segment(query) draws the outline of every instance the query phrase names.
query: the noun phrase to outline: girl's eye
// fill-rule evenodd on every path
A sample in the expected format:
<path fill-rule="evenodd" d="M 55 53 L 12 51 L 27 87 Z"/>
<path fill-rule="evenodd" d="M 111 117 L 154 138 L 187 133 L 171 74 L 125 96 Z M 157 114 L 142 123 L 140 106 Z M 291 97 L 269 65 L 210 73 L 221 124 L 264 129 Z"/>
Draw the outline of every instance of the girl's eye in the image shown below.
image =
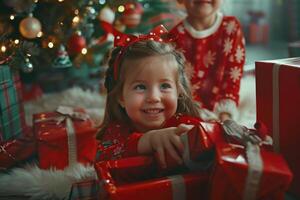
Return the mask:
<path fill-rule="evenodd" d="M 146 88 L 146 86 L 142 84 L 137 84 L 139 85 L 134 86 L 134 90 L 138 90 L 139 91 L 147 89 Z"/>
<path fill-rule="evenodd" d="M 161 85 L 161 89 L 167 89 L 172 88 L 171 84 L 167 83 L 162 83 Z"/>

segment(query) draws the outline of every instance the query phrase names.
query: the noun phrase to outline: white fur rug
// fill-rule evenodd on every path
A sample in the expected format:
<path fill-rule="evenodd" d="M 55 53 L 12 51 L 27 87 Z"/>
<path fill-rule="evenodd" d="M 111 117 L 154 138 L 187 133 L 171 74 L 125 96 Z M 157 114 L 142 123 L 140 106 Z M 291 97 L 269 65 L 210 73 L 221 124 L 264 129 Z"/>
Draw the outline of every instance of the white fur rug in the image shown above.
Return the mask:
<path fill-rule="evenodd" d="M 26 122 L 28 125 L 32 125 L 32 114 L 37 113 L 48 111 L 52 111 L 56 110 L 58 106 L 62 105 L 64 106 L 79 107 L 84 108 L 94 121 L 98 124 L 101 122 L 104 113 L 105 97 L 96 92 L 89 91 L 89 90 L 85 91 L 78 87 L 72 88 L 59 93 L 47 94 L 34 101 L 24 103 L 24 107 L 26 118 Z"/>
<path fill-rule="evenodd" d="M 16 168 L 12 170 L 9 174 L 2 174 L 0 177 L 0 199 L 1 195 L 6 196 L 12 195 L 21 196 L 29 196 L 31 200 L 50 200 L 67 199 L 69 195 L 71 188 L 72 183 L 85 180 L 91 180 L 96 178 L 96 174 L 93 166 L 84 166 L 80 164 L 75 165 L 67 168 L 63 170 L 56 170 L 52 169 L 48 170 L 44 170 L 40 169 L 37 165 L 33 164 L 34 165 L 27 165 L 22 168 Z"/>
<path fill-rule="evenodd" d="M 30 195 L 32 200 L 39 199 L 66 199 L 69 195 L 72 183 L 83 180 L 94 178 L 95 174 L 93 167 L 85 167 L 79 164 L 64 170 L 41 170 L 35 165 L 28 165 L 23 168 L 15 168 L 11 170 L 9 174 L 0 174 L 0 199 L 2 195 Z M 105 98 L 97 93 L 83 90 L 79 88 L 73 88 L 60 93 L 58 93 L 45 95 L 41 98 L 32 102 L 24 103 L 27 124 L 32 125 L 32 114 L 47 111 L 53 111 L 60 105 L 80 107 L 85 108 L 92 118 L 98 124 L 101 122 L 104 111 Z M 238 122 L 248 127 L 252 127 L 255 121 L 255 80 L 253 76 L 245 76 L 242 80 L 241 85 L 240 98 L 239 117 Z"/>
<path fill-rule="evenodd" d="M 95 178 L 95 173 L 92 166 L 85 167 L 79 164 L 75 165 L 64 170 L 41 170 L 37 165 L 33 164 L 34 165 L 28 165 L 23 168 L 14 168 L 7 174 L 0 174 L 0 200 L 1 196 L 18 195 L 30 195 L 32 200 L 57 199 L 66 199 L 69 195 L 71 189 L 72 183 L 88 179 Z M 80 88 L 73 88 L 63 92 L 45 95 L 34 101 L 24 103 L 25 118 L 28 125 L 32 125 L 32 114 L 48 111 L 54 111 L 60 105 L 85 108 L 87 112 L 95 122 L 96 124 L 100 124 L 104 111 L 105 98 L 98 93 L 89 91 L 85 91 Z"/>

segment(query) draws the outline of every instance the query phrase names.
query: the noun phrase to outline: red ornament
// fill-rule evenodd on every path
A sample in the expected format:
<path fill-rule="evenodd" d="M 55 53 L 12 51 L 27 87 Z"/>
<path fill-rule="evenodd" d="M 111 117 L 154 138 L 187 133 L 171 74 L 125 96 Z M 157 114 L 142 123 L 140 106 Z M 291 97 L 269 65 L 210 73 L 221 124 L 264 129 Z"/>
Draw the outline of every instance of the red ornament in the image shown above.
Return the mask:
<path fill-rule="evenodd" d="M 69 54 L 73 55 L 76 54 L 81 53 L 82 49 L 85 48 L 86 48 L 86 42 L 85 38 L 78 33 L 76 33 L 70 37 L 68 43 L 68 50 Z"/>
<path fill-rule="evenodd" d="M 121 22 L 127 26 L 127 27 L 132 28 L 140 24 L 140 22 L 142 17 L 143 11 L 143 7 L 140 3 L 136 2 L 129 2 L 124 5 L 124 11 L 122 14 L 121 18 Z"/>

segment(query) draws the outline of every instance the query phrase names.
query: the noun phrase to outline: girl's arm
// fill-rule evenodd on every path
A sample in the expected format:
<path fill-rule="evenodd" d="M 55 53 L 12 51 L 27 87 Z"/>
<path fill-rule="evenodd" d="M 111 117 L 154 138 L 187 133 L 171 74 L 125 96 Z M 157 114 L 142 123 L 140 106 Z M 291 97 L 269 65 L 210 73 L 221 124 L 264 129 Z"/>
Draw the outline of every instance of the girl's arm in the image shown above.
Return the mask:
<path fill-rule="evenodd" d="M 224 75 L 223 84 L 225 87 L 221 90 L 217 99 L 217 103 L 215 104 L 214 111 L 219 117 L 221 119 L 234 118 L 237 114 L 237 108 L 239 101 L 239 96 L 240 84 L 243 72 L 243 69 L 245 61 L 245 41 L 241 26 L 239 22 L 236 18 L 232 18 L 227 24 L 234 24 L 235 28 L 234 31 L 227 35 L 226 36 L 225 41 L 231 41 L 232 45 L 231 52 L 224 56 Z"/>
<path fill-rule="evenodd" d="M 143 134 L 141 133 L 129 133 L 127 128 L 122 127 L 118 125 L 111 125 L 107 130 L 103 136 L 98 147 L 97 157 L 96 159 L 97 161 L 102 160 L 111 160 L 118 159 L 126 157 L 134 156 L 138 155 L 137 149 L 137 145 L 140 138 Z"/>

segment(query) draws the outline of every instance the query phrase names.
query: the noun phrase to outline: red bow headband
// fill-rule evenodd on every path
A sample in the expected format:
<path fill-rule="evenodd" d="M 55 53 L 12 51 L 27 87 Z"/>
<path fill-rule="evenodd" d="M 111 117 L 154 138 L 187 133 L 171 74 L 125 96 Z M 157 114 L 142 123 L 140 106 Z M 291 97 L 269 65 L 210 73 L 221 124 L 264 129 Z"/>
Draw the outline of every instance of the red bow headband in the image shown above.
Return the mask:
<path fill-rule="evenodd" d="M 169 38 L 162 38 L 161 36 L 166 34 L 167 33 L 168 33 L 167 29 L 162 25 L 158 25 L 160 26 L 156 26 L 153 30 L 151 30 L 149 34 L 145 35 L 141 35 L 137 36 L 133 35 L 129 35 L 119 32 L 115 32 L 114 47 L 118 46 L 122 47 L 122 48 L 117 56 L 115 60 L 114 67 L 114 80 L 117 80 L 118 76 L 118 67 L 124 54 L 128 47 L 135 43 L 139 41 L 148 40 L 152 40 L 160 42 L 169 42 L 172 40 Z"/>

